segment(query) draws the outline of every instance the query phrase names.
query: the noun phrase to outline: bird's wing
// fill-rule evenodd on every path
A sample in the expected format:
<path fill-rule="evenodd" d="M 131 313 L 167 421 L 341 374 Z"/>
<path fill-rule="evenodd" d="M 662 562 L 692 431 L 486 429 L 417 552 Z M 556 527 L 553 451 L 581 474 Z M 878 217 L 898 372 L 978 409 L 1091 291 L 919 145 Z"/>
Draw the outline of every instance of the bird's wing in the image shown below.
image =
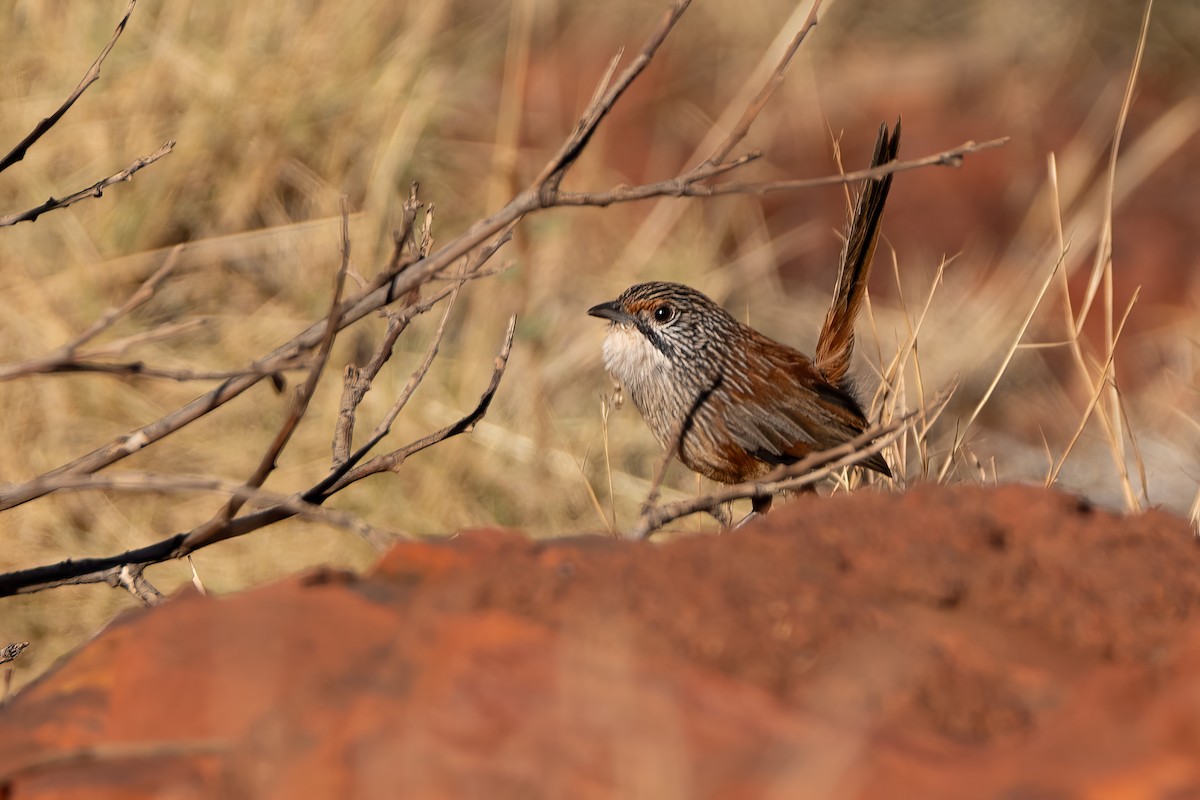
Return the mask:
<path fill-rule="evenodd" d="M 766 359 L 767 383 L 774 390 L 769 394 L 752 394 L 733 380 L 728 387 L 732 401 L 725 406 L 723 421 L 732 439 L 750 456 L 770 464 L 792 464 L 811 453 L 839 445 L 861 434 L 867 427 L 867 421 L 858 403 L 849 393 L 824 381 L 809 359 L 796 351 L 773 342 Z M 861 464 L 884 474 L 890 474 L 885 461 L 880 456 L 873 456 Z"/>

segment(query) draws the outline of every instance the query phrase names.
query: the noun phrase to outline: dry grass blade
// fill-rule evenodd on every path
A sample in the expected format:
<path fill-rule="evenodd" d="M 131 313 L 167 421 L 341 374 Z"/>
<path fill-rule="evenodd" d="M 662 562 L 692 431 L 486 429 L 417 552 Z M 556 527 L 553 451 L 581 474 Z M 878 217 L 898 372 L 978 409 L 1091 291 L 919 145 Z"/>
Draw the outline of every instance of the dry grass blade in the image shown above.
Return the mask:
<path fill-rule="evenodd" d="M 92 83 L 99 79 L 101 67 L 123 32 L 136 5 L 137 0 L 129 0 L 127 7 L 105 47 L 91 65 L 87 72 L 67 99 L 49 116 L 40 121 L 30 133 L 0 160 L 0 173 L 25 157 L 28 150 L 60 120 Z"/>
<path fill-rule="evenodd" d="M 1039 289 L 1016 332 L 1012 342 L 1006 352 L 989 385 L 972 411 L 956 433 L 954 443 L 938 474 L 938 482 L 944 481 L 954 462 L 954 454 L 961 445 L 981 411 L 991 397 L 1013 358 L 1032 320 L 1055 276 L 1060 270 L 1068 250 L 1062 249 L 1050 272 Z"/>
<path fill-rule="evenodd" d="M 1110 382 L 1110 376 L 1115 356 L 1115 345 L 1118 341 L 1138 296 L 1138 292 L 1135 292 L 1128 305 L 1115 333 L 1113 341 L 1114 349 L 1110 349 L 1098 376 L 1095 380 L 1091 397 L 1075 431 L 1059 459 L 1047 475 L 1044 485 L 1051 486 L 1056 482 L 1063 467 L 1086 427 Z"/>
<path fill-rule="evenodd" d="M 1153 4 L 1153 0 L 1147 0 L 1134 56 L 1126 84 L 1125 91 L 1115 127 L 1113 142 L 1109 152 L 1108 174 L 1105 186 L 1103 223 L 1092 271 L 1077 320 L 1076 335 L 1081 334 L 1083 324 L 1088 315 L 1096 294 L 1102 282 L 1108 286 L 1106 326 L 1106 343 L 1111 348 L 1113 339 L 1111 285 L 1112 227 L 1117 166 L 1126 122 L 1133 100 L 1141 64 L 1143 59 Z"/>

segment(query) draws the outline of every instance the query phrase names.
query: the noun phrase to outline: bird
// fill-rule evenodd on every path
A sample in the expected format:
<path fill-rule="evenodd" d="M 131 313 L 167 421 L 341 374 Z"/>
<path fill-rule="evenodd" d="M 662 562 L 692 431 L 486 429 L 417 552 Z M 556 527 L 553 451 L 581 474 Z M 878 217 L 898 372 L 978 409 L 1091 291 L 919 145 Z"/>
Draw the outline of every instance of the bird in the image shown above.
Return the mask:
<path fill-rule="evenodd" d="M 821 327 L 813 358 L 742 323 L 702 292 L 680 283 L 655 281 L 632 285 L 614 300 L 590 307 L 588 314 L 609 322 L 603 345 L 603 362 L 608 373 L 622 386 L 664 450 L 673 450 L 686 467 L 719 483 L 733 484 L 756 480 L 780 465 L 792 464 L 810 454 L 845 443 L 863 433 L 869 424 L 848 377 L 855 337 L 854 326 L 866 290 L 893 174 L 865 180 L 847 224 L 833 299 Z M 900 120 L 889 133 L 886 123 L 881 125 L 870 166 L 879 167 L 896 159 L 900 140 Z M 858 464 L 890 478 L 892 473 L 882 454 L 872 454 Z M 773 501 L 769 494 L 753 497 L 750 517 L 768 512 Z"/>

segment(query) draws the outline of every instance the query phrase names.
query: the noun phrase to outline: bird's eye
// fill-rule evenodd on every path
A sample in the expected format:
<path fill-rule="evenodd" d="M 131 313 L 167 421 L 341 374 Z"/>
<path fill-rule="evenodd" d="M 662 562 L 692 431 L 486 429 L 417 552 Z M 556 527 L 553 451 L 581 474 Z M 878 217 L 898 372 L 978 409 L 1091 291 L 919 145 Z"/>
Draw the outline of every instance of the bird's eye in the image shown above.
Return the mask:
<path fill-rule="evenodd" d="M 655 309 L 654 314 L 655 320 L 660 323 L 664 323 L 668 322 L 675 317 L 675 310 L 670 304 L 664 304 Z"/>

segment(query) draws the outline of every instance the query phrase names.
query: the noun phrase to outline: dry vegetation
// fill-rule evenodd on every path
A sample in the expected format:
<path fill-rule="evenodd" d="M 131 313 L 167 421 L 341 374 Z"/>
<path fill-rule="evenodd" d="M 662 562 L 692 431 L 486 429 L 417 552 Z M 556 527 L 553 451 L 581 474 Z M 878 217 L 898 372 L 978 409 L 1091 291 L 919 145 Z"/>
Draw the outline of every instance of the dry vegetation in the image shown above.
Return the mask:
<path fill-rule="evenodd" d="M 904 440 L 898 453 L 910 479 L 1054 481 L 1131 509 L 1154 503 L 1196 515 L 1200 473 L 1195 198 L 1180 193 L 1180 162 L 1195 164 L 1200 101 L 1188 87 L 1197 75 L 1197 12 L 1179 3 L 1155 10 L 1139 85 L 1147 96 L 1123 104 L 1141 13 L 1118 2 L 1086 15 L 1032 3 L 833 2 L 746 143 L 767 153 L 750 174 L 761 180 L 832 173 L 837 137 L 847 170 L 865 163 L 877 122 L 903 113 L 909 158 L 975 139 L 1012 136 L 1008 148 L 973 157 L 962 171 L 910 172 L 897 179 L 860 346 L 859 371 L 868 390 L 887 377 L 886 415 L 923 405 L 956 375 L 961 388 L 936 429 Z M 132 354 L 152 364 L 202 370 L 238 369 L 324 314 L 339 261 L 339 197 L 348 197 L 354 266 L 366 271 L 385 260 L 410 181 L 436 206 L 435 238 L 451 238 L 527 184 L 570 128 L 617 47 L 638 48 L 660 11 L 657 5 L 536 2 L 240 4 L 183 0 L 140 6 L 99 80 L 27 158 L 0 178 L 0 215 L 85 186 L 175 138 L 175 152 L 100 198 L 0 231 L 0 263 L 7 287 L 0 323 L 0 363 L 48 354 L 126 298 L 183 242 L 174 276 L 105 338 L 106 342 L 176 323 L 175 334 L 139 343 Z M 550 535 L 629 526 L 650 484 L 657 448 L 632 409 L 612 413 L 598 353 L 603 328 L 583 310 L 641 278 L 686 280 L 775 337 L 810 350 L 831 286 L 845 195 L 837 188 L 759 198 L 669 199 L 597 209 L 560 210 L 528 219 L 502 254 L 515 268 L 463 289 L 435 366 L 393 431 L 404 442 L 457 418 L 477 402 L 508 316 L 521 316 L 508 374 L 488 417 L 473 431 L 339 496 L 333 505 L 389 528 L 421 534 L 499 523 Z M 668 177 L 706 157 L 762 83 L 808 6 L 697 1 L 655 62 L 603 126 L 568 181 L 568 189 L 599 188 Z M 23 481 L 188 402 L 212 383 L 53 374 L 0 383 L 0 477 Z M 6 512 L 0 570 L 127 550 L 199 524 L 222 502 L 208 494 L 60 493 Z M 107 39 L 125 1 L 18 4 L 0 34 L 6 69 L 0 88 L 0 143 L 15 143 L 64 98 Z M 266 385 L 130 459 L 125 467 L 246 480 L 287 412 L 287 402 Z M 317 563 L 364 567 L 375 552 L 356 535 L 305 522 L 287 522 L 195 554 L 195 567 L 209 590 L 226 591 Z M 22 660 L 26 676 L 93 632 L 133 597 L 86 586 L 1 601 L 0 641 L 34 641 Z M 343 364 L 369 356 L 386 324 L 373 318 L 340 337 L 307 415 L 266 489 L 290 493 L 326 472 Z M 419 318 L 366 398 L 363 414 L 378 420 L 422 357 L 439 318 Z M 164 564 L 149 573 L 164 592 L 192 578 L 186 564 Z M 667 499 L 697 494 L 697 480 L 677 467 L 667 476 Z M 1111 144 L 1124 105 L 1132 112 L 1113 164 Z M 1155 225 L 1121 226 L 1140 209 L 1159 210 Z M 1147 286 L 1122 330 L 1126 310 L 1140 284 Z"/>

